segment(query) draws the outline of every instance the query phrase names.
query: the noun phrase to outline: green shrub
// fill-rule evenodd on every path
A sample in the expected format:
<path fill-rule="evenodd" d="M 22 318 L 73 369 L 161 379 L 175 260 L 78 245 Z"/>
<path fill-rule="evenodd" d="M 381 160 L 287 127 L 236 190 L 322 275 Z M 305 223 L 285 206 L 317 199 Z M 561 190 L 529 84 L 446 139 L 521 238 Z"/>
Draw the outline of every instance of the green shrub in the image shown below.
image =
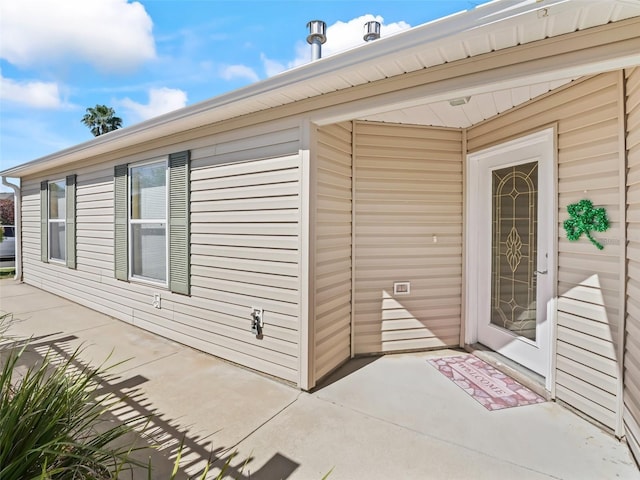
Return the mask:
<path fill-rule="evenodd" d="M 140 423 L 140 417 L 126 422 L 116 422 L 106 425 L 103 415 L 117 400 L 112 395 L 96 396 L 97 377 L 103 371 L 86 367 L 76 368 L 78 350 L 62 364 L 54 365 L 49 354 L 41 362 L 28 368 L 21 378 L 16 378 L 18 363 L 25 351 L 25 347 L 20 349 L 11 349 L 5 357 L 0 377 L 0 477 L 4 480 L 33 479 L 106 479 L 117 478 L 120 471 L 137 463 L 130 458 L 131 447 L 121 447 L 123 437 L 131 432 L 136 424 Z"/>

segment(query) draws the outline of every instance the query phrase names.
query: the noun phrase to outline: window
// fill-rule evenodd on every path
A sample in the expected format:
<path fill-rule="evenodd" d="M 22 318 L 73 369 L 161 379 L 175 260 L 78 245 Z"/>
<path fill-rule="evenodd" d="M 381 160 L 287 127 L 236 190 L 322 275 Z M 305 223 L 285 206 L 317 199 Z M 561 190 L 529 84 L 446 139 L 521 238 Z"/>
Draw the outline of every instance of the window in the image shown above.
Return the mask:
<path fill-rule="evenodd" d="M 66 237 L 65 233 L 66 229 L 66 186 L 63 180 L 49 182 L 48 189 L 48 208 L 49 212 L 48 219 L 48 239 L 49 251 L 48 256 L 49 260 L 64 262 L 66 259 Z"/>
<path fill-rule="evenodd" d="M 170 154 L 167 158 L 156 159 L 143 163 L 116 166 L 114 172 L 114 200 L 115 214 L 114 237 L 114 275 L 117 279 L 127 281 L 133 280 L 153 283 L 168 287 L 171 291 L 188 295 L 190 290 L 189 207 L 189 151 Z"/>
<path fill-rule="evenodd" d="M 76 187 L 76 175 L 69 175 L 64 179 L 41 182 L 41 258 L 43 262 L 63 263 L 70 268 L 76 268 L 75 229 L 76 201 L 75 195 Z"/>
<path fill-rule="evenodd" d="M 166 160 L 137 166 L 129 166 L 129 195 L 130 199 L 129 220 L 129 238 L 131 239 L 129 257 L 130 265 L 129 269 L 131 278 L 138 278 L 166 284 L 167 277 L 167 169 Z"/>

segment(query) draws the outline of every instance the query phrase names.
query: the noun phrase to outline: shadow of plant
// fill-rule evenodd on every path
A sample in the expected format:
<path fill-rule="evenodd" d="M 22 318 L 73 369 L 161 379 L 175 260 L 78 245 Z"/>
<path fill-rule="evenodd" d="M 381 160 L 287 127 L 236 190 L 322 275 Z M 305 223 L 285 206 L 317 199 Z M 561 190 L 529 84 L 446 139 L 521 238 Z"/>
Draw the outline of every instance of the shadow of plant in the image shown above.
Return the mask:
<path fill-rule="evenodd" d="M 112 373 L 119 364 L 94 368 L 81 359 L 82 349 L 72 347 L 71 342 L 78 337 L 52 335 L 29 340 L 11 339 L 6 334 L 10 317 L 0 317 L 0 363 L 2 367 L 0 381 L 0 478 L 7 480 L 32 478 L 53 479 L 95 479 L 128 478 L 137 479 L 232 478 L 236 479 L 287 478 L 299 465 L 278 453 L 253 474 L 246 473 L 253 457 L 236 461 L 236 453 L 222 447 L 214 448 L 211 438 L 195 435 L 155 410 L 140 386 L 149 380 L 139 374 L 126 378 Z"/>

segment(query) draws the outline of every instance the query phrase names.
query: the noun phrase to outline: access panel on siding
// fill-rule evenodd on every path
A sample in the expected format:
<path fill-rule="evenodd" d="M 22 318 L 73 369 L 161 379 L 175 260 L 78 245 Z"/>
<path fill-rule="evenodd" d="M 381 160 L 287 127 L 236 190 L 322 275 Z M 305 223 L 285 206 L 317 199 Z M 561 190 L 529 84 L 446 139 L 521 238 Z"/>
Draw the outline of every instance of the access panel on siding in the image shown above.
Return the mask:
<path fill-rule="evenodd" d="M 462 149 L 461 131 L 423 127 L 370 123 L 355 123 L 355 197 L 355 250 L 354 267 L 355 353 L 359 354 L 454 346 L 459 345 L 462 289 L 462 206 L 463 202 Z M 395 282 L 409 282 L 408 293 L 394 292 Z"/>
<path fill-rule="evenodd" d="M 351 317 L 351 223 L 352 171 L 351 150 L 352 123 L 344 123 L 320 128 L 317 133 L 315 231 L 315 281 L 314 362 L 316 381 L 350 357 Z"/>

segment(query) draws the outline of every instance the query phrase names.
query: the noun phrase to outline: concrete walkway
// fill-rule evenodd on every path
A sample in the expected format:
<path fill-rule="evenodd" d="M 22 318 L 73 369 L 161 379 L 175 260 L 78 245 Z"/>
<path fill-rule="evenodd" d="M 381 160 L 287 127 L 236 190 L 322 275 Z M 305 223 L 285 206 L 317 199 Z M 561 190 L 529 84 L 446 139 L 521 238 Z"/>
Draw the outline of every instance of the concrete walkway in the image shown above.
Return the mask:
<path fill-rule="evenodd" d="M 100 364 L 110 355 L 109 364 L 128 359 L 102 380 L 104 388 L 127 396 L 124 407 L 115 413 L 119 416 L 154 413 L 153 427 L 160 446 L 151 456 L 156 469 L 154 478 L 166 479 L 172 463 L 170 456 L 184 437 L 183 475 L 195 474 L 210 455 L 219 467 L 234 452 L 238 453 L 230 462 L 229 479 L 320 479 L 331 470 L 330 479 L 640 479 L 640 475 L 625 444 L 553 402 L 489 412 L 426 362 L 429 358 L 460 353 L 453 350 L 353 360 L 313 393 L 303 393 L 289 386 L 154 335 L 35 288 L 0 279 L 0 310 L 15 314 L 12 334 L 33 337 L 31 356 L 43 355 L 49 348 L 64 358 L 83 344 L 82 361 Z"/>

